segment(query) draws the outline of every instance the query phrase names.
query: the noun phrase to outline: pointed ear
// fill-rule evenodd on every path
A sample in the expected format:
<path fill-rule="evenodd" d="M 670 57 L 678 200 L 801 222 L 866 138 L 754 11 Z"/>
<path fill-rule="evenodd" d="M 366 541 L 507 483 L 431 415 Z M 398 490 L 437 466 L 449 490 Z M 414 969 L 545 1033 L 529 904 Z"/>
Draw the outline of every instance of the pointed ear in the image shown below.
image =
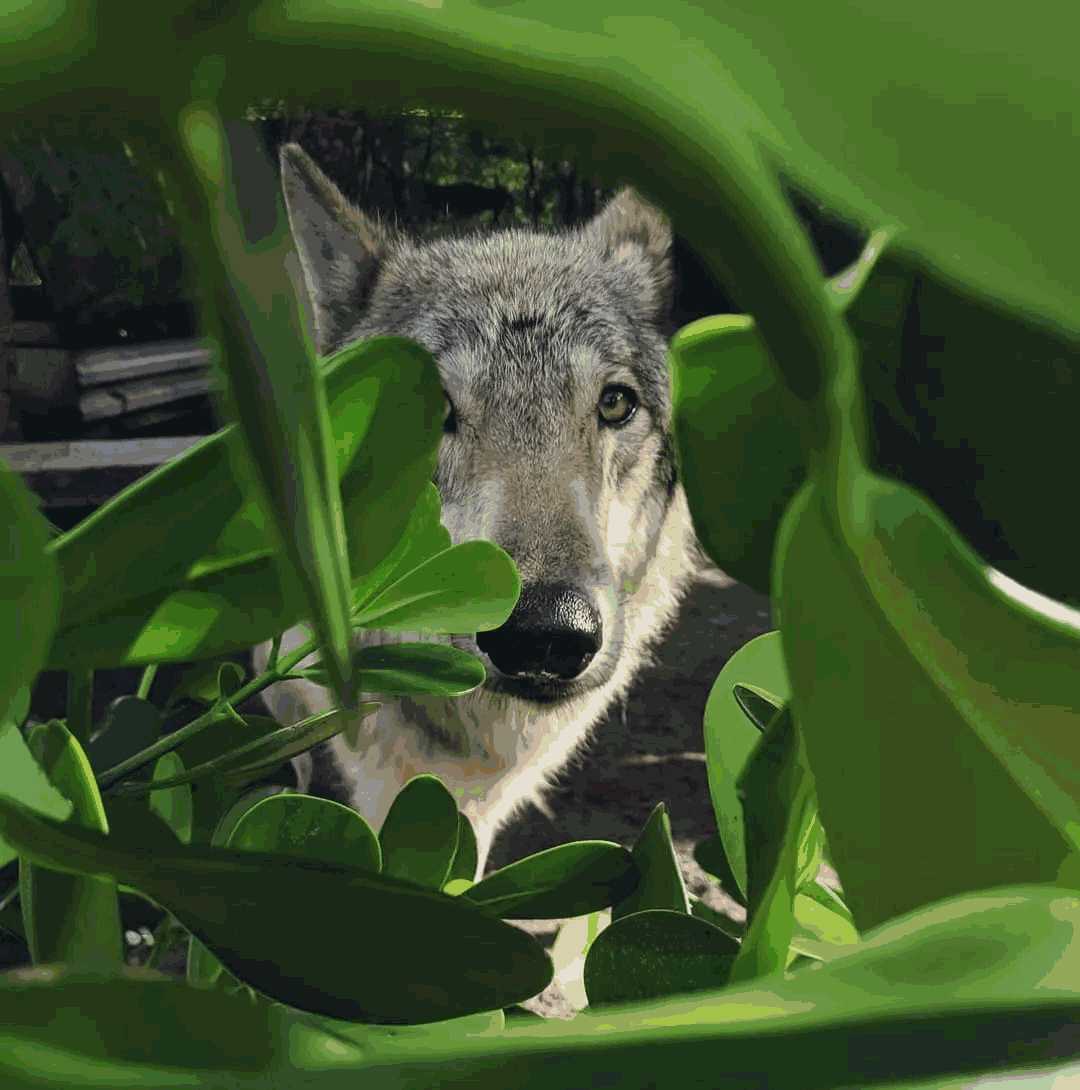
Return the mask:
<path fill-rule="evenodd" d="M 591 220 L 581 228 L 587 239 L 611 259 L 636 269 L 643 275 L 647 310 L 654 321 L 664 318 L 672 302 L 673 278 L 671 258 L 672 236 L 670 224 L 664 215 L 631 188 L 624 188 Z"/>
<path fill-rule="evenodd" d="M 390 242 L 389 233 L 378 223 L 355 208 L 298 144 L 290 143 L 280 147 L 282 185 L 288 217 L 314 319 L 316 348 L 321 355 L 337 347 L 359 318 Z"/>

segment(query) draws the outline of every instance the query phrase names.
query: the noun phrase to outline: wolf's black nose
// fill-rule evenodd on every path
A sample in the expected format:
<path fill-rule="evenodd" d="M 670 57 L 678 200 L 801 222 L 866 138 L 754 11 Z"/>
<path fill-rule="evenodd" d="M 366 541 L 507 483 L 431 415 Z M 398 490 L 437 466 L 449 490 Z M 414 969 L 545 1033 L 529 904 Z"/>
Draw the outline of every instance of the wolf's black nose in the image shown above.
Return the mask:
<path fill-rule="evenodd" d="M 477 634 L 477 644 L 503 674 L 523 678 L 570 680 L 582 674 L 600 648 L 602 640 L 602 623 L 599 613 L 584 595 L 564 586 L 539 584 L 525 587 L 513 612 L 506 622 L 497 629 Z"/>

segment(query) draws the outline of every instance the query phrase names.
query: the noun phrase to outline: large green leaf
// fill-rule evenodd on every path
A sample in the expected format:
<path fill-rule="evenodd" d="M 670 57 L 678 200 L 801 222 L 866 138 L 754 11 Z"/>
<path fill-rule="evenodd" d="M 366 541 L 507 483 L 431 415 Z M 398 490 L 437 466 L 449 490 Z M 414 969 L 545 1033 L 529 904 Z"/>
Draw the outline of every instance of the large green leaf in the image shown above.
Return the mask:
<path fill-rule="evenodd" d="M 746 714 L 747 696 L 735 690 L 745 688 L 766 708 L 772 710 L 786 703 L 791 695 L 778 632 L 771 632 L 755 638 L 736 651 L 723 667 L 710 692 L 704 715 L 704 737 L 709 788 L 724 858 L 738 889 L 728 891 L 745 899 L 747 888 L 747 861 L 743 810 L 736 783 L 761 736 L 760 727 Z"/>
<path fill-rule="evenodd" d="M 74 1085 L 83 1085 L 83 1073 L 91 1086 L 221 1086 L 239 1071 L 264 1074 L 278 1066 L 292 1031 L 281 1014 L 267 1007 L 256 1008 L 241 1000 L 195 990 L 151 970 L 126 967 L 109 974 L 70 969 L 64 966 L 46 966 L 0 974 L 0 1081 L 6 1087 Z"/>
<path fill-rule="evenodd" d="M 647 0 L 577 4 L 564 0 L 486 0 L 487 25 L 471 25 L 476 39 L 511 41 L 521 62 L 541 71 L 524 78 L 533 86 L 547 73 L 543 62 L 565 50 L 562 72 L 580 74 L 609 57 L 625 58 L 636 78 L 628 78 L 620 65 L 607 79 L 622 78 L 622 93 L 636 103 L 662 95 L 682 108 L 709 101 L 712 124 L 749 134 L 788 175 L 866 225 L 892 220 L 905 227 L 903 242 L 948 276 L 1080 332 L 1076 309 L 1075 240 L 1068 229 L 1073 206 L 1071 129 L 1061 121 L 1080 98 L 1080 81 L 1069 45 L 1078 26 L 1075 12 L 1045 0 L 1029 11 L 1021 27 L 1008 11 L 965 2 L 943 6 L 923 0 L 910 6 L 903 20 L 882 4 L 853 9 L 842 3 L 761 8 L 729 1 L 705 6 L 682 0 L 666 5 L 662 22 Z M 446 36 L 468 19 L 468 4 L 455 9 L 459 23 L 444 19 Z M 1037 201 L 1020 199 L 1034 178 L 1044 179 Z"/>
<path fill-rule="evenodd" d="M 762 735 L 739 780 L 739 793 L 743 800 L 748 868 L 748 926 L 732 971 L 732 980 L 740 982 L 784 969 L 795 925 L 794 902 L 800 878 L 800 849 L 807 831 L 817 819 L 813 780 L 807 768 L 802 744 L 788 708 L 774 717 L 767 731 Z"/>
<path fill-rule="evenodd" d="M 497 628 L 510 616 L 520 593 L 520 579 L 513 561 L 502 549 L 490 542 L 475 540 L 454 546 L 432 557 L 387 587 L 369 601 L 354 615 L 353 622 L 357 626 L 393 631 L 417 630 L 448 634 L 469 633 Z"/>
<path fill-rule="evenodd" d="M 637 868 L 630 853 L 617 844 L 597 840 L 566 843 L 528 856 L 493 872 L 460 895 L 491 913 L 506 918 L 528 919 L 557 918 L 581 915 L 608 907 L 626 896 L 637 882 Z"/>
<path fill-rule="evenodd" d="M 664 804 L 660 802 L 652 811 L 632 850 L 632 856 L 639 875 L 637 884 L 627 897 L 612 906 L 611 917 L 613 921 L 634 913 L 654 909 L 663 909 L 688 914 L 690 910 L 686 889 L 671 837 L 670 819 Z"/>
<path fill-rule="evenodd" d="M 1080 604 L 1080 590 L 1071 543 L 1080 532 L 1080 523 L 1070 505 L 1050 502 L 1042 483 L 1055 466 L 1067 464 L 1072 456 L 1072 431 L 1080 409 L 1080 341 L 1055 334 L 1027 316 L 1017 315 L 926 273 L 909 261 L 886 255 L 847 315 L 861 348 L 861 376 L 871 410 L 872 467 L 918 489 L 936 503 L 986 561 L 1027 586 L 1074 605 Z"/>
<path fill-rule="evenodd" d="M 341 703 L 351 703 L 349 600 L 350 579 L 345 530 L 325 389 L 287 271 L 290 237 L 273 171 L 250 124 L 224 122 L 213 100 L 217 87 L 198 86 L 206 65 L 195 76 L 195 100 L 180 111 L 178 146 L 184 158 L 171 164 L 184 191 L 188 239 L 201 259 L 198 279 L 207 321 L 220 346 L 215 358 L 226 381 L 222 392 L 231 417 L 236 421 L 260 502 L 269 515 L 273 539 L 302 587 L 307 614 L 318 633 L 332 686 Z"/>
<path fill-rule="evenodd" d="M 615 920 L 592 941 L 585 960 L 584 983 L 590 1007 L 658 998 L 688 992 L 722 988 L 727 982 L 740 945 L 709 923 L 685 913 L 664 909 L 649 909 Z"/>
<path fill-rule="evenodd" d="M 34 962 L 64 962 L 79 966 L 119 964 L 122 950 L 119 908 L 115 881 L 107 877 L 62 873 L 24 859 L 20 861 L 19 889 L 27 942 Z M 31 728 L 26 743 L 51 782 L 72 802 L 71 822 L 102 833 L 109 831 L 106 816 L 90 763 L 77 740 L 58 719 Z"/>
<path fill-rule="evenodd" d="M 107 985 L 96 1020 L 84 1018 L 100 981 L 9 974 L 0 985 L 0 1077 L 11 1087 L 36 1086 L 59 1090 L 76 1085 L 112 1090 L 128 1078 L 136 1085 L 218 1087 L 237 1081 L 231 1072 L 246 1069 L 244 1083 L 260 1090 L 296 1083 L 298 1066 L 312 1086 L 333 1090 L 430 1085 L 434 1077 L 480 1088 L 601 1085 L 613 1079 L 628 1090 L 673 1086 L 742 1090 L 749 1072 L 771 1090 L 813 1090 L 927 1080 L 925 1086 L 952 1086 L 955 1075 L 993 1070 L 1000 1075 L 1061 1060 L 1063 1035 L 1080 1019 L 1080 904 L 1063 890 L 1012 887 L 946 903 L 882 928 L 860 950 L 767 987 L 732 988 L 577 1015 L 571 1024 L 558 1020 L 520 1021 L 510 1033 L 477 1033 L 460 1024 L 431 1025 L 429 1033 L 397 1032 L 366 1048 L 369 1028 L 298 1017 L 292 1011 L 191 992 L 174 982 L 130 980 Z M 287 1051 L 291 1070 L 273 1063 Z M 28 989 L 39 988 L 48 996 L 38 1001 Z M 116 1060 L 137 1063 L 125 1071 Z"/>
<path fill-rule="evenodd" d="M 411 642 L 407 643 L 362 646 L 352 651 L 351 667 L 358 692 L 386 695 L 408 695 L 424 693 L 454 696 L 469 692 L 486 680 L 486 669 L 477 657 L 448 644 Z M 326 684 L 326 674 L 320 665 L 302 671 L 303 675 L 320 684 Z"/>
<path fill-rule="evenodd" d="M 817 785 L 821 815 L 848 901 L 860 930 L 940 897 L 1017 880 L 1053 882 L 1080 841 L 1080 689 L 1077 684 L 1078 628 L 1036 614 L 998 590 L 976 558 L 930 505 L 909 488 L 860 472 L 852 480 L 851 503 L 858 516 L 840 531 L 817 486 L 806 486 L 786 516 L 778 552 L 779 619 L 793 687 L 793 706 Z"/>
<path fill-rule="evenodd" d="M 535 995 L 551 980 L 551 962 L 531 937 L 479 910 L 462 897 L 451 897 L 359 868 L 265 853 L 181 846 L 147 853 L 115 848 L 105 837 L 42 817 L 12 800 L 0 798 L 0 831 L 31 861 L 73 873 L 107 874 L 139 889 L 167 909 L 235 974 L 265 994 L 295 1007 L 344 1019 L 384 1023 L 429 1022 L 507 1005 Z M 342 936 L 354 936 L 362 946 L 363 972 L 357 972 L 358 947 L 352 957 L 341 957 Z"/>
<path fill-rule="evenodd" d="M 459 837 L 459 813 L 453 797 L 437 777 L 426 773 L 411 779 L 401 788 L 390 807 L 379 833 L 379 840 L 382 856 L 382 873 L 433 889 L 441 889 L 448 877 L 457 852 Z"/>
<path fill-rule="evenodd" d="M 49 654 L 49 664 L 64 668 L 72 662 L 103 666 L 138 665 L 153 661 L 182 661 L 242 651 L 305 617 L 303 592 L 275 557 L 262 515 L 234 483 L 220 506 L 205 512 L 199 489 L 239 473 L 228 449 L 236 442 L 235 431 L 227 428 L 130 486 L 83 523 L 53 543 L 64 576 L 65 592 L 58 634 Z M 443 397 L 436 365 L 425 350 L 401 338 L 378 338 L 352 346 L 322 362 L 334 432 L 355 593 L 388 574 L 381 562 L 398 545 L 398 560 L 423 555 L 444 541 L 432 524 L 430 482 L 437 452 Z M 103 598 L 88 577 L 73 590 L 69 585 L 82 571 L 100 571 L 107 561 L 119 597 Z M 192 509 L 214 527 L 214 536 L 185 537 Z M 406 532 L 416 535 L 423 549 L 405 550 Z M 162 525 L 170 531 L 159 541 L 146 536 Z M 161 569 L 146 563 L 145 556 L 164 557 Z M 238 534 L 237 524 L 250 527 Z"/>
<path fill-rule="evenodd" d="M 48 527 L 28 491 L 16 475 L 0 459 L 0 617 L 0 640 L 4 648 L 0 655 L 0 725 L 8 719 L 8 710 L 20 689 L 31 684 L 42 666 L 55 629 L 60 597 L 60 587 L 55 559 L 46 548 L 49 540 Z"/>

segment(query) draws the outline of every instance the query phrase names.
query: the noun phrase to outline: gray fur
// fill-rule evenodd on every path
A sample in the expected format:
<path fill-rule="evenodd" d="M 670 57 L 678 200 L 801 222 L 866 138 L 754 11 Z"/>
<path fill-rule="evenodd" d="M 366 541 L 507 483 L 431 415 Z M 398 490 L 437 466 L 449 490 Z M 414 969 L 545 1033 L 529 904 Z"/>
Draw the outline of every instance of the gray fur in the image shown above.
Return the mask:
<path fill-rule="evenodd" d="M 325 355 L 359 338 L 390 333 L 412 337 L 435 355 L 458 428 L 443 440 L 437 474 L 445 524 L 454 542 L 487 537 L 513 556 L 526 587 L 558 583 L 589 599 L 602 618 L 603 644 L 582 675 L 569 681 L 549 700 L 525 698 L 503 683 L 488 656 L 489 684 L 459 700 L 424 698 L 387 704 L 363 724 L 357 749 L 339 736 L 297 764 L 307 787 L 351 803 L 378 829 L 395 792 L 412 775 L 429 770 L 442 778 L 477 828 L 481 873 L 494 832 L 521 804 L 531 800 L 586 740 L 590 728 L 622 697 L 673 615 L 697 560 L 689 516 L 675 473 L 664 327 L 671 293 L 670 230 L 663 216 L 628 189 L 580 229 L 549 233 L 518 229 L 423 241 L 394 232 L 351 207 L 298 146 L 282 149 L 283 190 L 313 312 L 317 350 Z M 328 706 L 326 690 L 305 682 L 287 682 L 268 690 L 267 701 L 275 715 L 288 722 Z M 622 428 L 601 426 L 596 407 L 601 391 L 610 382 L 631 387 L 639 397 L 639 409 Z M 284 646 L 298 646 L 308 635 L 302 628 L 289 632 Z M 455 637 L 454 643 L 478 653 L 475 640 Z M 267 659 L 265 646 L 256 651 L 257 667 Z"/>

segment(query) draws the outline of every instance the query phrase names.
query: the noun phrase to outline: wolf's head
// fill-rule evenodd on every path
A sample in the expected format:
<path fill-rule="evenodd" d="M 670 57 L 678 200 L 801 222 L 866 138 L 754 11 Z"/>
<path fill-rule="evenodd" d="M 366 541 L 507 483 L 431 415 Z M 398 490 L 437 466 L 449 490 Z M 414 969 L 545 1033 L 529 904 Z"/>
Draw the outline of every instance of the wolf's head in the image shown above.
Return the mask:
<path fill-rule="evenodd" d="M 692 537 L 684 499 L 676 481 L 664 325 L 671 302 L 670 229 L 662 215 L 626 189 L 592 220 L 578 229 L 548 234 L 519 228 L 429 241 L 402 236 L 353 208 L 299 147 L 288 144 L 281 152 L 283 189 L 314 318 L 316 346 L 324 356 L 359 338 L 383 334 L 407 335 L 427 348 L 438 362 L 448 404 L 437 474 L 445 524 L 454 542 L 487 537 L 505 548 L 518 565 L 524 590 L 508 623 L 475 641 L 490 663 L 488 689 L 527 701 L 552 702 L 603 690 L 608 698 L 625 687 L 649 643 L 671 617 L 691 563 Z"/>

